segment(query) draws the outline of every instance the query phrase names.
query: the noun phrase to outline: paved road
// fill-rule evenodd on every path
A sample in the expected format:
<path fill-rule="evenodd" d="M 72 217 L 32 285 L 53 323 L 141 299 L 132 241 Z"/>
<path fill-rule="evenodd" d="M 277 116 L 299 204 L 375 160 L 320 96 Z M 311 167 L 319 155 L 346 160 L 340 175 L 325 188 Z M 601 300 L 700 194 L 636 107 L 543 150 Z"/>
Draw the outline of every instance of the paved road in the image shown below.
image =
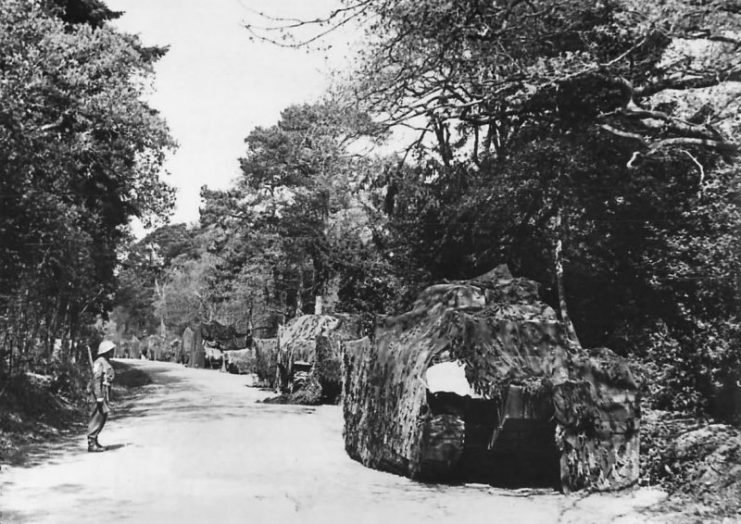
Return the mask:
<path fill-rule="evenodd" d="M 205 370 L 186 369 L 176 365 L 141 361 L 127 361 L 149 373 L 155 381 L 127 406 L 120 406 L 101 435 L 101 442 L 116 448 L 101 454 L 87 454 L 83 437 L 55 445 L 25 468 L 3 469 L 0 475 L 0 524 L 20 522 L 65 524 L 134 523 L 320 523 L 324 524 L 403 523 L 551 523 L 648 522 L 658 517 L 641 509 L 658 501 L 660 493 L 642 490 L 616 495 L 568 496 L 546 491 L 506 491 L 478 485 L 454 486 L 427 485 L 365 468 L 348 458 L 343 450 L 341 412 L 335 405 L 312 408 L 256 403 L 270 394 L 247 386 L 248 378 Z"/>

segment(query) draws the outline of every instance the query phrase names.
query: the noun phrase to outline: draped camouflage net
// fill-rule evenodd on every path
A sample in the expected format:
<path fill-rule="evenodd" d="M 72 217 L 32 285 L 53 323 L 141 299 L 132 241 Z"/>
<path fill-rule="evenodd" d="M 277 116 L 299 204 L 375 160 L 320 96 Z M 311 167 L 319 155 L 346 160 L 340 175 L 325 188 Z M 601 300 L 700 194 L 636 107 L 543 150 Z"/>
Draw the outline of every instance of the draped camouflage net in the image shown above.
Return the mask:
<path fill-rule="evenodd" d="M 409 313 L 378 321 L 374 342 L 367 338 L 346 343 L 343 369 L 345 445 L 350 456 L 368 466 L 420 479 L 477 481 L 506 486 L 552 486 L 566 490 L 623 488 L 638 481 L 639 404 L 636 384 L 626 363 L 607 349 L 587 351 L 568 341 L 554 311 L 538 300 L 537 285 L 530 280 L 513 278 L 504 266 L 476 280 L 431 286 L 422 293 Z"/>
<path fill-rule="evenodd" d="M 224 364 L 224 370 L 234 374 L 248 374 L 253 375 L 255 380 L 253 384 L 260 387 L 269 388 L 275 388 L 278 348 L 277 339 L 265 339 L 253 338 L 251 347 L 239 350 L 227 350 L 223 352 Z"/>
<path fill-rule="evenodd" d="M 362 328 L 360 319 L 351 315 L 337 314 L 333 315 L 304 315 L 294 319 L 278 330 L 278 388 L 289 395 L 292 402 L 310 404 L 323 403 L 337 403 L 341 392 L 342 370 L 342 357 L 345 341 L 359 339 Z"/>
<path fill-rule="evenodd" d="M 198 325 L 196 328 L 186 327 L 181 338 L 182 357 L 186 365 L 190 367 L 199 368 L 205 367 L 205 352 L 202 340 L 200 327 Z"/>
<path fill-rule="evenodd" d="M 191 367 L 199 368 L 210 367 L 220 367 L 226 363 L 224 353 L 228 351 L 233 352 L 250 348 L 252 344 L 250 332 L 240 332 L 233 326 L 224 325 L 216 321 L 197 323 L 185 328 L 178 345 L 167 350 L 167 359 L 183 363 Z M 243 354 L 236 354 L 235 358 L 246 372 L 246 367 Z M 164 353 L 160 349 L 158 355 Z"/>
<path fill-rule="evenodd" d="M 238 331 L 236 327 L 232 325 L 224 325 L 216 321 L 205 322 L 200 324 L 201 335 L 202 339 L 208 342 L 210 346 L 223 351 L 228 351 L 241 350 L 251 345 L 251 337 L 249 331 L 243 332 Z"/>
<path fill-rule="evenodd" d="M 223 364 L 226 372 L 227 371 L 234 374 L 251 374 L 256 372 L 256 353 L 254 347 L 237 350 L 229 350 L 223 351 Z"/>
<path fill-rule="evenodd" d="M 271 388 L 275 387 L 276 374 L 278 355 L 278 342 L 277 338 L 265 339 L 254 338 L 253 341 L 253 347 L 255 354 L 255 373 L 261 386 Z"/>

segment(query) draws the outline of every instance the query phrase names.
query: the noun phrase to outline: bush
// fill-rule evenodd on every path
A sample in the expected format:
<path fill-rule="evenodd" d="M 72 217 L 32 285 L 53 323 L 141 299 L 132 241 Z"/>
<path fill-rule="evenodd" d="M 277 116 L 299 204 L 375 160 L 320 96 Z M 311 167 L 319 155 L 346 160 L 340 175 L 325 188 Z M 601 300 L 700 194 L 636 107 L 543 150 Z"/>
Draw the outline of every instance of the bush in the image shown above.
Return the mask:
<path fill-rule="evenodd" d="M 739 518 L 741 512 L 741 431 L 728 425 L 718 424 L 708 424 L 701 420 L 692 418 L 679 418 L 675 414 L 649 410 L 644 415 L 641 432 L 641 485 L 659 485 L 670 494 L 669 504 L 684 514 L 693 513 L 692 521 L 713 520 L 723 518 Z"/>
<path fill-rule="evenodd" d="M 675 411 L 698 416 L 711 415 L 730 423 L 741 422 L 741 406 L 736 405 L 735 398 L 738 392 L 737 382 L 741 377 L 741 354 L 739 340 L 741 340 L 739 324 L 733 322 L 719 323 L 712 325 L 706 325 L 687 334 L 674 335 L 664 326 L 649 336 L 649 348 L 643 363 L 644 367 L 645 398 L 647 407 L 655 409 Z"/>

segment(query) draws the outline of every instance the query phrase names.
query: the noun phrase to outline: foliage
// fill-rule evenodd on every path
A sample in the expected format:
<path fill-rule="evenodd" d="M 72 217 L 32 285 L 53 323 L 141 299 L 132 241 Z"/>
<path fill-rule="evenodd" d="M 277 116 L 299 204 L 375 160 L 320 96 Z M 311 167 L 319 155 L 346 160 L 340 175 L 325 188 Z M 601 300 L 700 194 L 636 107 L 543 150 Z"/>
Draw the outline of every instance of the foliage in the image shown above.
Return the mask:
<path fill-rule="evenodd" d="M 738 336 L 734 328 L 739 311 L 737 282 L 741 261 L 738 243 L 738 173 L 735 163 L 739 97 L 738 78 L 741 17 L 732 3 L 676 1 L 652 5 L 628 1 L 555 0 L 501 3 L 432 1 L 391 3 L 380 0 L 344 4 L 374 37 L 360 56 L 349 93 L 389 124 L 409 124 L 420 130 L 410 168 L 398 172 L 388 181 L 390 246 L 399 267 L 416 267 L 423 282 L 472 276 L 504 260 L 518 273 L 545 283 L 544 296 L 566 316 L 566 304 L 584 345 L 606 345 L 652 363 L 650 401 L 665 408 L 705 411 L 719 387 L 738 375 Z"/>
<path fill-rule="evenodd" d="M 241 160 L 242 176 L 234 189 L 222 192 L 203 190 L 206 203 L 202 211 L 202 226 L 217 228 L 220 239 L 214 249 L 224 258 L 222 277 L 217 279 L 223 286 L 227 281 L 240 288 L 252 287 L 251 304 L 276 311 L 284 319 L 308 309 L 317 295 L 327 295 L 337 272 L 337 250 L 346 232 L 339 224 L 355 222 L 349 216 L 362 220 L 362 180 L 374 160 L 351 153 L 350 146 L 361 140 L 371 143 L 376 140 L 377 128 L 364 116 L 330 100 L 312 105 L 293 106 L 284 110 L 277 125 L 253 130 L 247 138 L 247 154 Z M 250 282 L 249 275 L 259 278 Z"/>
<path fill-rule="evenodd" d="M 384 161 L 358 152 L 376 145 L 384 136 L 367 116 L 330 100 L 286 108 L 276 126 L 254 129 L 246 139 L 247 151 L 241 161 L 242 175 L 233 188 L 221 191 L 202 188 L 201 226 L 190 231 L 171 225 L 168 243 L 149 237 L 133 246 L 122 274 L 115 316 L 118 326 L 131 326 L 131 332 L 140 335 L 164 328 L 178 335 L 188 323 L 216 320 L 263 339 L 276 336 L 278 325 L 303 312 L 313 312 L 315 297 L 321 295 L 326 311 L 383 312 L 395 307 L 395 279 L 390 266 L 375 248 L 373 238 L 374 222 L 384 221 L 372 207 L 379 189 L 368 186 L 377 169 L 384 169 Z M 158 254 L 178 245 L 189 246 L 168 260 L 158 256 L 159 263 L 152 267 L 147 255 L 155 245 Z"/>
<path fill-rule="evenodd" d="M 696 521 L 701 517 L 705 522 L 737 517 L 740 510 L 737 494 L 741 480 L 738 466 L 741 461 L 741 436 L 738 429 L 721 424 L 706 424 L 693 418 L 678 418 L 667 412 L 647 411 L 642 421 L 641 444 L 641 485 L 659 485 L 671 495 L 664 508 L 678 511 L 680 515 L 675 515 L 675 520 L 680 521 L 680 516 L 686 516 L 688 521 Z"/>
<path fill-rule="evenodd" d="M 26 362 L 30 357 L 29 350 L 42 344 L 48 357 L 55 337 L 63 339 L 68 350 L 95 314 L 105 313 L 110 304 L 119 247 L 127 240 L 127 223 L 135 215 L 151 223 L 166 215 L 172 204 L 173 191 L 158 179 L 165 152 L 174 145 L 163 120 L 141 100 L 154 59 L 133 36 L 118 33 L 101 21 L 84 24 L 66 24 L 38 3 L 4 0 L 0 12 L 0 163 L 0 244 L 4 245 L 0 261 L 0 341 L 2 360 L 13 366 L 14 355 Z"/>
<path fill-rule="evenodd" d="M 118 18 L 121 14 L 110 10 L 104 3 L 99 0 L 50 0 L 46 2 L 52 12 L 68 23 L 73 24 L 88 24 L 93 27 L 100 27 L 107 21 Z"/>
<path fill-rule="evenodd" d="M 710 410 L 718 389 L 739 379 L 739 218 L 737 151 L 741 13 L 733 2 L 677 0 L 650 4 L 633 0 L 539 0 L 528 2 L 347 0 L 320 23 L 333 27 L 356 22 L 369 36 L 350 76 L 334 93 L 340 98 L 286 108 L 276 126 L 254 129 L 247 138 L 241 178 L 229 191 L 202 190 L 200 250 L 167 269 L 165 288 L 173 288 L 171 307 L 159 300 L 160 317 L 175 325 L 179 318 L 259 319 L 270 326 L 309 310 L 314 296 L 323 296 L 334 309 L 389 314 L 404 309 L 418 288 L 443 280 L 469 278 L 505 261 L 517 274 L 540 281 L 544 298 L 572 322 L 584 346 L 607 346 L 644 363 L 649 403 L 660 407 L 700 412 Z M 401 157 L 378 158 L 358 149 L 358 141 L 377 149 L 385 129 L 403 125 L 417 134 Z M 272 20 L 278 25 L 257 36 L 286 45 L 302 45 L 284 31 L 318 21 Z"/>
<path fill-rule="evenodd" d="M 178 259 L 194 257 L 198 250 L 197 240 L 192 232 L 183 224 L 174 224 L 160 227 L 139 241 L 131 245 L 117 277 L 117 288 L 114 300 L 115 308 L 111 316 L 118 329 L 119 335 L 125 338 L 131 335 L 138 336 L 153 334 L 159 326 L 160 319 L 155 308 L 156 301 L 162 299 L 162 287 L 166 279 L 166 272 Z"/>
<path fill-rule="evenodd" d="M 741 371 L 738 324 L 741 251 L 739 244 L 738 152 L 741 12 L 735 2 L 678 0 L 650 3 L 627 0 L 540 0 L 529 2 L 347 0 L 320 23 L 334 27 L 354 23 L 365 29 L 368 40 L 345 87 L 345 94 L 387 125 L 405 125 L 420 133 L 404 159 L 407 167 L 380 176 L 387 190 L 385 233 L 379 236 L 386 261 L 408 278 L 408 287 L 474 275 L 504 261 L 516 272 L 544 283 L 544 297 L 573 322 L 584 345 L 607 345 L 646 362 L 649 401 L 659 407 L 701 412 L 709 409 L 720 388 L 736 382 Z M 251 25 L 252 34 L 271 41 L 276 30 L 283 45 L 302 45 L 284 33 L 314 23 L 275 19 L 272 29 L 261 32 Z"/>

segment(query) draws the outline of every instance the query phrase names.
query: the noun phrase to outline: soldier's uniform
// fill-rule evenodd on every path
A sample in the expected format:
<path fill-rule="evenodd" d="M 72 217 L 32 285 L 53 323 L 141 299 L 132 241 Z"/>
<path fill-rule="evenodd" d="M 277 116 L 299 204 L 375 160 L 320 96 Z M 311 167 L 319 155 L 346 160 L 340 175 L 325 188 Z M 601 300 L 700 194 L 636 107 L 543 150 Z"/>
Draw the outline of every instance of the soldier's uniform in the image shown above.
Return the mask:
<path fill-rule="evenodd" d="M 88 452 L 104 451 L 106 449 L 99 444 L 97 438 L 99 434 L 104 426 L 110 411 L 109 403 L 110 397 L 110 388 L 116 373 L 108 360 L 116 344 L 110 341 L 102 341 L 98 349 L 98 354 L 93 366 L 92 395 L 93 393 L 95 403 L 88 426 Z"/>

